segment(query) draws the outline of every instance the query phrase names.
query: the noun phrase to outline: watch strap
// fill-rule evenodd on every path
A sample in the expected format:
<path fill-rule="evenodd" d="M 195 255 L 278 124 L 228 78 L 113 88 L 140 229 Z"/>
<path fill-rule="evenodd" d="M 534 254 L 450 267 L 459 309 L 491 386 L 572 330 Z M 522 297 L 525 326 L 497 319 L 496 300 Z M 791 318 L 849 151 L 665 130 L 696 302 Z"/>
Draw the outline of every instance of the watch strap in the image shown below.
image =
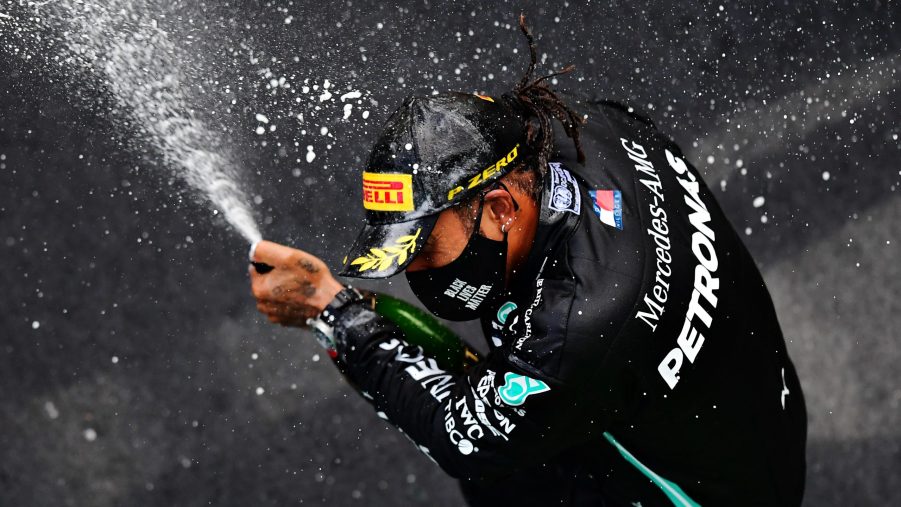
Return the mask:
<path fill-rule="evenodd" d="M 365 297 L 361 292 L 351 286 L 347 285 L 345 288 L 338 292 L 333 299 L 323 310 L 318 317 L 319 320 L 330 326 L 334 326 L 338 316 L 340 309 L 348 304 L 359 301 L 363 301 Z"/>

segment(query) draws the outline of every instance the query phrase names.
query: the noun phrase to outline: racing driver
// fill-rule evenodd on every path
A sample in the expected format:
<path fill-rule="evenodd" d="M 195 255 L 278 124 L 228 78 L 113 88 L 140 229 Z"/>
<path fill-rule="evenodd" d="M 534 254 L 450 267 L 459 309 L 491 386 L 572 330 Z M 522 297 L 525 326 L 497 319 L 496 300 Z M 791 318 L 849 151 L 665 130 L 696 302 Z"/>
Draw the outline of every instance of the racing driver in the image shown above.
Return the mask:
<path fill-rule="evenodd" d="M 533 79 L 536 50 L 522 22 L 533 54 L 529 70 L 511 93 L 489 96 L 455 93 L 407 98 L 387 122 L 362 173 L 366 225 L 346 257 L 341 276 L 379 279 L 404 272 L 413 292 L 431 313 L 449 320 L 480 320 L 490 351 L 484 359 L 462 371 L 449 371 L 408 340 L 396 324 L 374 311 L 365 295 L 335 279 L 321 260 L 305 252 L 264 241 L 256 247 L 253 260 L 276 267 L 265 276 L 251 269 L 252 287 L 260 311 L 282 325 L 313 325 L 327 339 L 342 372 L 373 406 L 449 474 L 460 479 L 463 493 L 470 505 L 680 505 L 800 505 L 805 479 L 806 411 L 799 381 L 788 354 L 773 305 L 758 269 L 699 174 L 674 143 L 638 113 L 610 102 L 562 100 L 542 78 Z"/>

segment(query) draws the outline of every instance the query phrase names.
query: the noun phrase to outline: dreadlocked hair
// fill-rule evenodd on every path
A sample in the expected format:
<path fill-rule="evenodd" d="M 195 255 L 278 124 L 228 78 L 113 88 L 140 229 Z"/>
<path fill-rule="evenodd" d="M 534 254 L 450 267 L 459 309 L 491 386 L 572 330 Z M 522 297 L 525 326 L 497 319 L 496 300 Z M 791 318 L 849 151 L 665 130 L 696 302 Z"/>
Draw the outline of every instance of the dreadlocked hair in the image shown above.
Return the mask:
<path fill-rule="evenodd" d="M 582 148 L 579 128 L 586 121 L 565 103 L 545 82 L 554 77 L 572 72 L 576 68 L 573 64 L 553 73 L 534 80 L 533 76 L 537 61 L 537 51 L 533 35 L 525 23 L 525 16 L 520 14 L 519 25 L 528 42 L 530 53 L 530 65 L 518 84 L 514 86 L 512 96 L 525 110 L 526 141 L 536 154 L 532 162 L 522 162 L 509 171 L 504 178 L 505 182 L 527 195 L 535 202 L 539 202 L 542 186 L 547 170 L 547 162 L 554 149 L 554 138 L 552 124 L 552 119 L 557 119 L 562 125 L 567 136 L 571 138 L 576 148 L 578 163 L 585 164 L 585 156 Z M 467 234 L 471 234 L 476 218 L 476 202 L 479 196 L 474 196 L 451 209 L 462 219 Z M 535 120 L 539 123 L 536 129 Z"/>
<path fill-rule="evenodd" d="M 554 138 L 552 126 L 552 118 L 557 119 L 573 142 L 577 153 L 578 162 L 584 165 L 585 157 L 582 147 L 579 127 L 585 123 L 584 119 L 560 99 L 556 93 L 547 84 L 547 80 L 573 71 L 576 66 L 570 65 L 553 73 L 533 80 L 537 59 L 537 52 L 534 37 L 525 23 L 525 15 L 520 14 L 519 25 L 528 42 L 531 60 L 528 69 L 513 90 L 513 95 L 522 105 L 528 114 L 526 119 L 527 141 L 537 151 L 537 174 L 542 180 L 547 170 L 547 162 L 554 148 Z M 538 128 L 536 128 L 534 119 L 538 121 Z"/>

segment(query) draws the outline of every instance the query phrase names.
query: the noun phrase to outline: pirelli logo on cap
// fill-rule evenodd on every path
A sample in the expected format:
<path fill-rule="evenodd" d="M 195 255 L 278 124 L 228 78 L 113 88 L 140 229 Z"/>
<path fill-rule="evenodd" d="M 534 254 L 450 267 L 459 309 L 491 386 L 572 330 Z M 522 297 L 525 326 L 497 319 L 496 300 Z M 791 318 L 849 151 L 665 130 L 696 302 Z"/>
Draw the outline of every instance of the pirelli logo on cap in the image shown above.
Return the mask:
<path fill-rule="evenodd" d="M 406 174 L 374 173 L 363 171 L 363 200 L 364 208 L 368 210 L 385 211 L 412 211 L 414 207 L 412 191 L 412 175 Z"/>

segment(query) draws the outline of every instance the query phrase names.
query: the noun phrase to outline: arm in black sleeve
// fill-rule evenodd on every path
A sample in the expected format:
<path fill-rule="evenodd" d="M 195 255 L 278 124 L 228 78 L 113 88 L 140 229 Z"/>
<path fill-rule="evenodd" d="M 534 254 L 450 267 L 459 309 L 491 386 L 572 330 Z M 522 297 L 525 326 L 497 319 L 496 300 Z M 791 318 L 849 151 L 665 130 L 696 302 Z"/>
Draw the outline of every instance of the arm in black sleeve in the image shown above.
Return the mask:
<path fill-rule="evenodd" d="M 424 355 L 421 348 L 404 343 L 402 332 L 392 323 L 360 303 L 351 303 L 340 309 L 334 329 L 338 363 L 347 377 L 375 407 L 379 414 L 404 432 L 449 474 L 455 477 L 486 477 L 506 475 L 519 468 L 544 461 L 578 440 L 578 432 L 568 431 L 577 411 L 571 390 L 560 383 L 493 355 L 463 374 L 455 375 L 441 369 L 433 359 Z"/>

